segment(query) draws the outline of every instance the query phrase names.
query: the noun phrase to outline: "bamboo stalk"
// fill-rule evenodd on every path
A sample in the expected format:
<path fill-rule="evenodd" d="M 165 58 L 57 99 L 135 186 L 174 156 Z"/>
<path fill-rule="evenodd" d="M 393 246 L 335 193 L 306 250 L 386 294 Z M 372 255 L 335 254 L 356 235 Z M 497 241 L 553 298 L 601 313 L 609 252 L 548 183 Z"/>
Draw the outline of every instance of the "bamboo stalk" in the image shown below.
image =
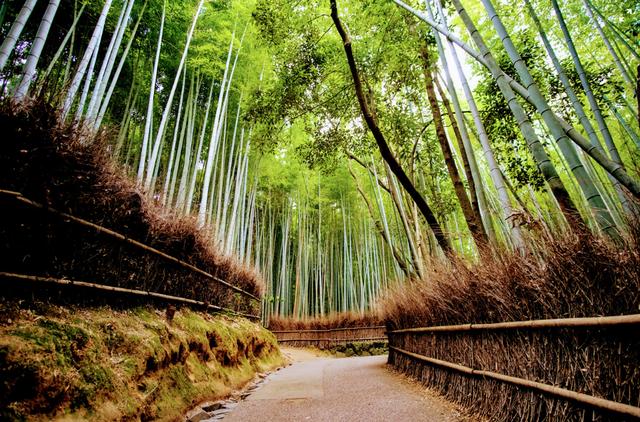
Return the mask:
<path fill-rule="evenodd" d="M 259 319 L 259 316 L 248 314 L 241 312 L 200 301 L 192 299 L 169 295 L 155 292 L 132 289 L 74 280 L 19 274 L 4 272 L 0 272 L 0 278 L 19 280 L 34 282 L 49 283 L 58 285 L 75 286 L 89 288 L 97 290 L 108 291 L 146 297 L 150 297 L 192 305 L 197 305 L 220 312 L 227 312 L 253 319 Z"/>
<path fill-rule="evenodd" d="M 253 299 L 259 301 L 260 299 L 254 295 L 215 276 L 186 262 L 165 253 L 119 233 L 88 221 L 40 204 L 25 197 L 19 193 L 0 189 L 0 194 L 13 197 L 16 200 L 36 208 L 42 209 L 48 212 L 83 226 L 88 227 L 146 251 L 161 257 L 171 262 L 200 274 L 229 288 Z"/>
<path fill-rule="evenodd" d="M 433 358 L 410 352 L 390 345 L 389 349 L 417 360 L 439 367 L 449 369 L 469 375 L 489 378 L 510 384 L 526 388 L 553 396 L 573 401 L 600 409 L 636 418 L 640 418 L 640 407 L 633 406 L 593 396 L 554 386 L 525 379 L 485 370 L 476 369 L 446 361 Z"/>
<path fill-rule="evenodd" d="M 588 317 L 534 320 L 478 324 L 471 323 L 467 324 L 441 326 L 421 327 L 389 331 L 388 334 L 412 333 L 450 332 L 479 331 L 510 329 L 563 328 L 594 328 L 618 326 L 640 325 L 640 314 L 633 314 L 631 315 Z"/>

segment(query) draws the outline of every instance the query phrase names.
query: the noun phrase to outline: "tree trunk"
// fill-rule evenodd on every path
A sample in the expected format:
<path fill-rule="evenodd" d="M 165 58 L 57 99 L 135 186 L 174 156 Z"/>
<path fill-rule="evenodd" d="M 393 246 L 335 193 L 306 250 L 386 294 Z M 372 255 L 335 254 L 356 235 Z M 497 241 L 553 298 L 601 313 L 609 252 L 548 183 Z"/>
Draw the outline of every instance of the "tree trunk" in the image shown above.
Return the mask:
<path fill-rule="evenodd" d="M 460 177 L 447 137 L 440 109 L 437 101 L 433 79 L 432 68 L 432 64 L 427 45 L 423 45 L 420 52 L 423 60 L 423 70 L 427 95 L 432 113 L 434 123 L 436 129 L 436 133 L 453 186 L 468 227 L 479 249 L 488 243 L 488 239 L 486 234 L 483 230 L 479 214 L 476 214 L 467 195 L 464 185 Z M 473 185 L 473 179 L 468 182 Z"/>
<path fill-rule="evenodd" d="M 165 134 L 165 130 L 168 123 L 169 116 L 176 90 L 180 79 L 180 75 L 185 64 L 187 55 L 196 25 L 204 0 L 199 1 L 190 29 L 187 35 L 186 43 L 173 82 L 156 135 L 152 150 L 151 158 L 144 183 L 145 189 L 150 192 L 153 190 L 151 185 L 155 171 L 155 164 L 158 158 Z"/>
<path fill-rule="evenodd" d="M 484 199 L 484 192 L 480 175 L 473 153 L 464 124 L 464 120 L 457 121 L 445 92 L 436 78 L 435 81 L 436 87 L 446 111 L 456 139 L 462 160 L 466 178 L 469 186 L 469 197 L 472 209 L 483 233 L 495 244 L 495 234 L 491 226 L 491 221 L 488 217 L 486 225 L 482 219 L 482 209 L 486 209 L 486 199 Z M 483 198 L 483 205 L 481 208 L 479 198 Z M 465 131 L 464 135 L 462 134 L 461 129 Z M 463 140 L 463 135 L 467 140 Z"/>
<path fill-rule="evenodd" d="M 558 202 L 564 215 L 573 226 L 578 226 L 583 224 L 576 208 L 550 159 L 539 140 L 527 115 L 518 102 L 512 89 L 491 53 L 488 49 L 476 28 L 463 7 L 459 0 L 453 0 L 456 9 L 479 49 L 484 59 L 506 100 L 516 120 L 534 158 L 542 174 Z"/>
<path fill-rule="evenodd" d="M 32 44 L 24 69 L 22 79 L 16 91 L 15 96 L 16 100 L 22 100 L 28 93 L 31 84 L 36 75 L 37 65 L 42 51 L 58 8 L 60 0 L 51 0 L 48 5 L 40 24 L 35 38 Z"/>
<path fill-rule="evenodd" d="M 355 92 L 365 121 L 377 144 L 382 157 L 388 164 L 391 170 L 396 176 L 403 187 L 409 194 L 420 210 L 434 234 L 438 243 L 447 256 L 452 251 L 448 239 L 434 215 L 431 209 L 422 196 L 417 190 L 393 155 L 375 119 L 369 109 L 368 103 L 362 88 L 362 84 L 352 51 L 351 40 L 339 18 L 337 9 L 336 0 L 330 0 L 331 6 L 331 16 L 335 26 L 342 40 L 345 52 L 354 83 Z"/>
<path fill-rule="evenodd" d="M 101 36 L 108 13 L 111 6 L 112 0 L 106 0 L 93 32 L 90 40 L 81 60 L 77 70 L 72 80 L 63 105 L 63 118 L 67 117 L 71 109 L 76 96 L 77 92 L 84 77 L 89 63 L 92 59 L 94 53 L 94 49 L 98 48 L 98 43 Z"/>
<path fill-rule="evenodd" d="M 3 70 L 7 62 L 28 19 L 32 12 L 37 0 L 26 0 L 23 6 L 18 14 L 5 39 L 0 47 L 0 71 Z"/>
<path fill-rule="evenodd" d="M 146 0 L 141 10 L 130 36 L 129 40 L 121 57 L 118 65 L 115 71 L 108 89 L 101 101 L 97 117 L 94 123 L 94 129 L 99 129 L 109 104 L 111 97 L 116 86 L 121 72 L 128 56 L 131 46 L 135 38 L 141 21 L 147 6 L 148 1 Z"/>
<path fill-rule="evenodd" d="M 373 207 L 359 183 L 357 178 L 350 165 L 349 166 L 349 171 L 355 183 L 357 189 L 365 203 L 376 228 L 382 238 L 389 247 L 396 262 L 406 276 L 410 275 L 408 267 L 405 259 L 398 248 L 393 243 L 390 235 L 381 222 L 375 217 L 375 213 Z"/>
<path fill-rule="evenodd" d="M 411 13 L 435 29 L 461 48 L 491 72 L 501 89 L 508 88 L 512 95 L 514 91 L 526 101 L 536 106 L 527 89 L 500 69 L 494 59 L 490 60 L 485 59 L 492 54 L 487 50 L 481 54 L 450 32 L 448 28 L 435 22 L 420 12 L 409 6 L 400 0 L 390 0 Z M 608 158 L 597 149 L 572 126 L 559 116 L 554 114 L 554 118 L 557 119 L 567 136 L 604 169 L 630 191 L 636 198 L 640 198 L 640 182 L 630 177 L 623 167 Z M 457 2 L 461 10 L 466 14 L 461 4 Z M 524 118 L 528 120 L 525 113 Z"/>

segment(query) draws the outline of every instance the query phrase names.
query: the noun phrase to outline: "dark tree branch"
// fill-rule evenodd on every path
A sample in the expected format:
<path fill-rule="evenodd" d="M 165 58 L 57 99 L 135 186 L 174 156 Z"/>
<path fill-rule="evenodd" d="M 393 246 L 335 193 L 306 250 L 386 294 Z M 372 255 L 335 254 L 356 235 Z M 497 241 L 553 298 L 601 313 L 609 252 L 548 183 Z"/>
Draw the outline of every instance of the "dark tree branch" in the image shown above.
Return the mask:
<path fill-rule="evenodd" d="M 368 102 L 364 92 L 361 80 L 352 49 L 351 40 L 339 17 L 337 7 L 336 0 L 330 0 L 331 8 L 331 16 L 335 26 L 343 42 L 343 45 L 353 80 L 356 94 L 362 113 L 363 117 L 377 144 L 382 157 L 385 161 L 400 183 L 415 203 L 431 229 L 438 243 L 447 256 L 452 252 L 451 247 L 445 234 L 426 201 L 418 191 L 400 165 L 392 153 L 384 136 L 369 109 Z"/>

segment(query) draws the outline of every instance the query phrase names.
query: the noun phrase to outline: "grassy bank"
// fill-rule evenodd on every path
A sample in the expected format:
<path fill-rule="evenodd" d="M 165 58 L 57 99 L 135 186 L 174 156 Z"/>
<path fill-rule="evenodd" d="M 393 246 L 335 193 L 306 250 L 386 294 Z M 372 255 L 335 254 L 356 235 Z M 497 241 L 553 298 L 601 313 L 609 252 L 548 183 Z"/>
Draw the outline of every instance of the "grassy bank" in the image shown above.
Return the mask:
<path fill-rule="evenodd" d="M 170 321 L 164 313 L 148 306 L 127 310 L 115 310 L 108 308 L 72 308 L 39 304 L 26 307 L 3 303 L 1 311 L 0 342 L 0 410 L 0 420 L 89 420 L 100 421 L 128 419 L 153 420 L 179 420 L 184 411 L 199 402 L 223 397 L 252 379 L 256 372 L 262 372 L 282 364 L 283 360 L 272 334 L 258 325 L 243 319 L 216 316 L 184 309 L 177 311 Z"/>

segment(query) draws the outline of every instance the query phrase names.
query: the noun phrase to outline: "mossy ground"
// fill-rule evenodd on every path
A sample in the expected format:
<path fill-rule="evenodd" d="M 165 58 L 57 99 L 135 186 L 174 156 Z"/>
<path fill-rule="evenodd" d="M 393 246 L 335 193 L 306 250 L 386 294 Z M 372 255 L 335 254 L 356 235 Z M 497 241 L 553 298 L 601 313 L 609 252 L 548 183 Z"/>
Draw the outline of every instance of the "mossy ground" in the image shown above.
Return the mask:
<path fill-rule="evenodd" d="M 371 342 L 353 342 L 342 344 L 340 344 L 325 348 L 321 348 L 314 346 L 308 346 L 304 347 L 296 346 L 285 346 L 284 350 L 286 355 L 291 350 L 299 350 L 318 357 L 335 357 L 339 358 L 361 356 L 374 356 L 386 354 L 388 353 L 388 342 L 384 341 L 375 341 Z"/>
<path fill-rule="evenodd" d="M 1 305 L 0 340 L 0 420 L 178 420 L 184 412 L 198 402 L 222 398 L 252 379 L 255 374 L 283 364 L 283 360 L 273 335 L 262 327 L 245 319 L 217 316 L 185 309 L 178 310 L 170 322 L 160 310 L 142 307 L 129 310 L 116 310 L 108 308 L 74 308 L 46 305 L 20 306 L 6 303 Z"/>
<path fill-rule="evenodd" d="M 327 350 L 329 352 L 337 357 L 367 356 L 374 356 L 388 353 L 388 344 L 384 341 L 378 341 L 376 342 L 355 342 L 334 346 Z"/>

